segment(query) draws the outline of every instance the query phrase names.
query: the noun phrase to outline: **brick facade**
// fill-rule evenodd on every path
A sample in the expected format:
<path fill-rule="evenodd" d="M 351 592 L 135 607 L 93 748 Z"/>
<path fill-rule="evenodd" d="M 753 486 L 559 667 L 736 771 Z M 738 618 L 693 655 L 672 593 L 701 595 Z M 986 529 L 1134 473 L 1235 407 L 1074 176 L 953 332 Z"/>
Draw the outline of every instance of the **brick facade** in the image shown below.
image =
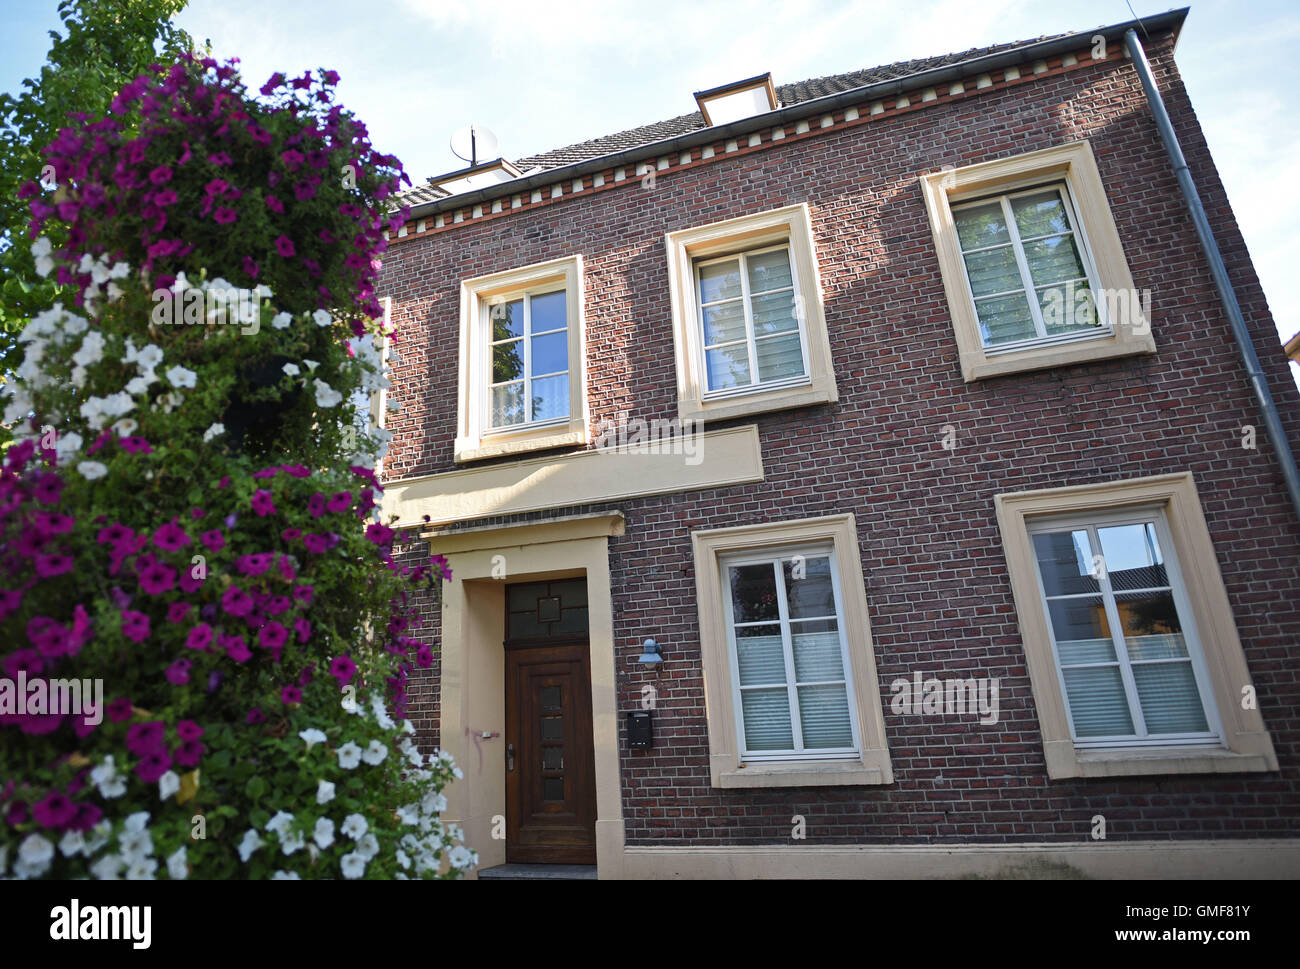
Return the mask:
<path fill-rule="evenodd" d="M 389 481 L 453 470 L 461 280 L 580 252 L 585 259 L 589 402 L 593 426 L 624 411 L 644 419 L 673 418 L 677 404 L 664 233 L 800 202 L 810 205 L 840 399 L 838 403 L 738 420 L 759 425 L 765 478 L 760 483 L 513 517 L 511 523 L 615 507 L 627 515 L 627 534 L 609 539 L 621 711 L 637 706 L 643 682 L 658 686 L 657 748 L 637 752 L 620 743 L 623 816 L 628 846 L 789 844 L 792 815 L 806 816 L 808 844 L 1084 841 L 1093 815 L 1104 814 L 1113 840 L 1300 836 L 1300 530 L 1194 230 L 1132 66 L 1120 55 L 1092 64 L 1082 49 L 1078 66 L 878 118 L 783 141 L 658 174 L 651 190 L 631 176 L 616 188 L 503 213 L 394 241 L 385 261 L 382 293 L 392 297 L 402 356 L 391 393 L 401 404 L 385 469 Z M 999 493 L 1146 476 L 1192 470 L 1281 773 L 1049 781 L 993 501 Z M 880 788 L 721 790 L 710 787 L 691 531 L 842 513 L 855 514 L 894 783 Z M 948 165 L 961 166 L 1083 139 L 1091 142 L 1136 286 L 1151 291 L 1156 354 L 964 384 L 918 176 Z M 1258 281 L 1165 38 L 1147 48 L 1293 444 L 1300 444 L 1300 402 Z M 1001 678 L 1002 717 L 996 724 L 893 714 L 888 684 L 917 671 L 940 677 L 980 673 Z M 424 744 L 438 743 L 437 666 L 411 685 L 413 715 Z M 658 678 L 626 661 L 623 652 L 653 634 L 669 659 Z M 1258 451 L 1240 446 L 1244 424 L 1260 426 Z M 956 450 L 939 446 L 945 424 L 956 429 Z M 427 618 L 436 642 L 438 615 L 431 600 Z"/>

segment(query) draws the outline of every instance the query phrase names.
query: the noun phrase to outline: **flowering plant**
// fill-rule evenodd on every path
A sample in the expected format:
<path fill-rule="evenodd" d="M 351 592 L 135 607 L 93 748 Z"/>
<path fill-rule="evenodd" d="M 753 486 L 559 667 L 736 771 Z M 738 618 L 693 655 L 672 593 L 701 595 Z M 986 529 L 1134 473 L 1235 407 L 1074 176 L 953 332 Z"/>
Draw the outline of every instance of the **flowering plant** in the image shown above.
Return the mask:
<path fill-rule="evenodd" d="M 4 407 L 16 440 L 0 466 L 0 807 L 0 875 L 127 877 L 454 877 L 477 860 L 455 827 L 441 825 L 442 788 L 460 773 L 447 756 L 421 753 L 404 718 L 406 673 L 432 663 L 432 647 L 418 640 L 418 600 L 449 574 L 444 561 L 399 562 L 374 469 L 388 437 L 365 422 L 368 395 L 388 385 L 378 341 L 397 338 L 383 323 L 373 287 L 388 218 L 382 204 L 403 176 L 396 160 L 373 152 L 359 122 L 333 102 L 334 72 L 268 81 L 261 102 L 248 96 L 233 65 L 186 59 L 129 83 L 107 117 L 62 132 L 46 154 L 68 180 L 51 202 L 30 187 L 36 269 L 74 288 L 74 309 L 58 304 L 31 320 L 21 337 L 25 355 Z M 67 222 L 67 245 L 55 251 L 39 232 L 52 219 Z"/>

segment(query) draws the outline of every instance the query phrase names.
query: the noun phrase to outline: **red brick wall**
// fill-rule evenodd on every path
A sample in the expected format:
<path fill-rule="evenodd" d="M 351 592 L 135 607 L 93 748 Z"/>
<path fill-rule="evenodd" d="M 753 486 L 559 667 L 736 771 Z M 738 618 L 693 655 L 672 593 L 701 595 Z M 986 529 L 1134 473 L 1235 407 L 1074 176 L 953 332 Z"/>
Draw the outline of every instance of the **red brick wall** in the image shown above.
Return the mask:
<path fill-rule="evenodd" d="M 403 332 L 390 478 L 450 471 L 455 430 L 459 281 L 581 251 L 586 259 L 589 399 L 593 419 L 675 417 L 675 383 L 663 233 L 806 200 L 811 209 L 840 398 L 839 404 L 758 417 L 766 476 L 763 483 L 616 503 L 628 517 L 627 535 L 610 540 L 621 711 L 637 706 L 644 677 L 630 662 L 636 642 L 652 634 L 666 649 L 653 751 L 620 751 L 628 844 L 788 844 L 793 814 L 806 815 L 808 843 L 1087 839 L 1093 814 L 1106 816 L 1109 839 L 1300 835 L 1300 688 L 1296 674 L 1300 616 L 1300 531 L 1186 209 L 1130 64 L 1116 61 L 660 177 L 651 191 L 638 184 L 396 244 L 387 256 L 383 282 Z M 1144 476 L 1193 470 L 1262 709 L 1283 767 L 1280 774 L 1049 781 L 992 501 L 996 493 Z M 690 531 L 843 512 L 855 513 L 895 784 L 885 788 L 719 791 L 710 787 Z M 1084 139 L 1093 147 L 1137 287 L 1151 289 L 1157 355 L 964 384 L 918 179 L 921 173 Z M 1166 44 L 1152 59 L 1294 446 L 1300 441 L 1300 405 L 1257 278 Z M 888 684 L 918 670 L 939 677 L 980 673 L 1001 678 L 1001 722 L 893 715 Z M 1240 448 L 1242 424 L 1259 426 L 1259 451 Z M 427 737 L 436 727 L 436 710 L 425 702 L 418 724 Z M 939 447 L 945 424 L 957 428 L 957 450 Z M 437 697 L 432 678 L 411 688 Z"/>

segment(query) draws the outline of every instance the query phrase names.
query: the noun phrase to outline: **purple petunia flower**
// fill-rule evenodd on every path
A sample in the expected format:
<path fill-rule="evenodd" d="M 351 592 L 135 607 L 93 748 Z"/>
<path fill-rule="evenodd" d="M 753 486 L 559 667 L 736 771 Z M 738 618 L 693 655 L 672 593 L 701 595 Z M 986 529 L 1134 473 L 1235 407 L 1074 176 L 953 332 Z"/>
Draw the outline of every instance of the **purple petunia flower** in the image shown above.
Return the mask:
<path fill-rule="evenodd" d="M 341 688 L 351 683 L 356 671 L 356 663 L 347 655 L 336 657 L 330 664 L 330 674 L 335 677 Z"/>
<path fill-rule="evenodd" d="M 143 723 L 134 724 L 128 728 L 126 739 L 127 750 L 131 753 L 140 756 L 156 750 L 161 750 L 165 741 L 165 724 L 161 721 L 151 721 Z"/>
<path fill-rule="evenodd" d="M 293 241 L 286 236 L 280 235 L 274 242 L 277 253 L 283 258 L 290 258 L 295 254 L 296 249 Z"/>
<path fill-rule="evenodd" d="M 183 720 L 178 723 L 176 727 L 177 736 L 184 740 L 194 740 L 203 735 L 205 731 L 194 720 Z"/>
<path fill-rule="evenodd" d="M 42 800 L 32 806 L 33 819 L 44 828 L 63 829 L 77 815 L 77 805 L 59 792 L 52 791 Z"/>
<path fill-rule="evenodd" d="M 168 771 L 172 764 L 172 758 L 162 749 L 145 754 L 137 764 L 135 770 L 141 781 L 147 784 L 157 783 L 164 773 Z"/>
<path fill-rule="evenodd" d="M 122 614 L 122 631 L 123 635 L 137 643 L 143 642 L 150 635 L 150 620 L 148 616 L 140 612 L 126 609 Z"/>
<path fill-rule="evenodd" d="M 132 717 L 133 705 L 129 699 L 125 697 L 118 697 L 109 703 L 106 710 L 108 719 L 111 722 L 116 723 L 124 721 Z"/>
<path fill-rule="evenodd" d="M 175 551 L 183 548 L 191 543 L 189 536 L 180 528 L 175 519 L 156 529 L 153 538 L 153 545 L 165 551 Z"/>
<path fill-rule="evenodd" d="M 282 647 L 289 637 L 288 630 L 280 622 L 270 621 L 260 629 L 258 640 L 261 647 L 274 650 Z"/>
<path fill-rule="evenodd" d="M 251 506 L 254 512 L 260 517 L 265 517 L 271 514 L 275 513 L 276 509 L 270 492 L 265 490 L 258 490 L 252 495 L 251 502 Z"/>
<path fill-rule="evenodd" d="M 301 703 L 302 699 L 302 695 L 301 691 L 297 686 L 289 685 L 282 688 L 281 699 L 284 704 L 288 705 Z"/>
<path fill-rule="evenodd" d="M 191 629 L 184 644 L 187 648 L 195 650 L 206 650 L 213 638 L 213 630 L 207 623 L 199 623 Z"/>
<path fill-rule="evenodd" d="M 254 603 L 251 597 L 237 586 L 231 585 L 223 594 L 221 603 L 224 610 L 233 616 L 240 617 L 248 615 L 254 607 Z"/>
<path fill-rule="evenodd" d="M 224 536 L 220 529 L 215 529 L 204 533 L 200 536 L 200 540 L 209 551 L 214 553 L 225 547 L 226 543 Z"/>
<path fill-rule="evenodd" d="M 178 659 L 166 670 L 165 675 L 168 681 L 176 685 L 183 685 L 189 683 L 189 671 L 192 665 L 190 661 L 186 659 Z"/>

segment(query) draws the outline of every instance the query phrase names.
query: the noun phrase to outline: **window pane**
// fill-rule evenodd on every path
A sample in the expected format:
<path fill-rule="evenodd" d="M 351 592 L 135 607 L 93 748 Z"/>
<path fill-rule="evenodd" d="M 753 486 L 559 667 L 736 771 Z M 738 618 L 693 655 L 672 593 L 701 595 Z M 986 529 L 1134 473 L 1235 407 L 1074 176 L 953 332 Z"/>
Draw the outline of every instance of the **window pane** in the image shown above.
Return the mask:
<path fill-rule="evenodd" d="M 1087 532 L 1083 529 L 1075 531 L 1033 535 L 1033 542 L 1045 593 L 1049 596 L 1099 592 L 1099 585 L 1097 578 L 1090 574 L 1093 570 L 1093 556 Z"/>
<path fill-rule="evenodd" d="M 1070 226 L 1059 193 L 1055 190 L 1011 199 L 1011 205 L 1021 239 L 1071 231 Z"/>
<path fill-rule="evenodd" d="M 1081 738 L 1114 735 L 1133 735 L 1134 727 L 1124 691 L 1120 670 L 1116 667 L 1066 669 L 1063 673 L 1075 735 Z"/>
<path fill-rule="evenodd" d="M 509 611 L 535 611 L 537 606 L 537 599 L 546 596 L 548 592 L 547 583 L 529 583 L 507 586 L 507 599 Z"/>
<path fill-rule="evenodd" d="M 1064 667 L 1075 665 L 1116 662 L 1116 654 L 1113 639 L 1108 638 L 1066 640 L 1058 640 L 1057 647 L 1060 665 Z"/>
<path fill-rule="evenodd" d="M 751 294 L 793 286 L 788 250 L 775 250 L 755 255 L 748 256 L 747 261 Z"/>
<path fill-rule="evenodd" d="M 1109 580 L 1116 591 L 1144 588 L 1167 587 L 1169 583 L 1153 522 L 1098 528 L 1098 534 Z"/>
<path fill-rule="evenodd" d="M 560 332 L 532 338 L 531 352 L 532 356 L 531 361 L 532 375 L 548 374 L 568 370 L 568 335 L 566 330 Z"/>
<path fill-rule="evenodd" d="M 497 427 L 513 425 L 524 422 L 523 405 L 523 382 L 519 382 L 491 389 L 492 407 L 492 426 Z"/>
<path fill-rule="evenodd" d="M 706 351 L 708 380 L 709 389 L 716 390 L 748 385 L 751 381 L 747 345 L 739 345 Z"/>
<path fill-rule="evenodd" d="M 1206 732 L 1209 728 L 1190 662 L 1134 666 L 1133 674 L 1148 732 L 1152 734 L 1194 732 Z"/>
<path fill-rule="evenodd" d="M 778 620 L 779 614 L 774 568 L 770 563 L 756 565 L 734 566 L 729 569 L 734 622 L 745 622 Z"/>
<path fill-rule="evenodd" d="M 1000 202 L 992 202 L 958 210 L 953 213 L 962 251 L 1009 242 L 1011 238 L 1006 227 Z"/>
<path fill-rule="evenodd" d="M 841 644 L 837 622 L 832 619 L 791 624 L 791 637 L 797 682 L 815 682 L 841 680 L 845 678 L 843 665 Z"/>
<path fill-rule="evenodd" d="M 1036 286 L 1085 277 L 1086 275 L 1073 235 L 1062 235 L 1025 243 L 1024 248 L 1031 276 Z"/>
<path fill-rule="evenodd" d="M 1050 335 L 1088 329 L 1100 325 L 1094 296 L 1086 280 L 1071 280 L 1063 283 L 1052 284 L 1037 291 L 1037 297 L 1042 313 L 1046 330 Z"/>
<path fill-rule="evenodd" d="M 705 265 L 700 268 L 700 288 L 701 302 L 706 303 L 742 296 L 740 276 L 740 263 L 737 259 L 724 262 Z"/>
<path fill-rule="evenodd" d="M 744 339 L 746 334 L 743 305 L 743 301 L 733 301 L 705 307 L 703 311 L 705 342 L 709 346 Z"/>
<path fill-rule="evenodd" d="M 973 294 L 977 297 L 1023 289 L 1024 285 L 1012 246 L 999 247 L 964 255 L 964 259 Z"/>
<path fill-rule="evenodd" d="M 793 619 L 832 616 L 837 614 L 831 577 L 829 556 L 818 556 L 787 560 L 782 563 L 789 615 Z"/>
<path fill-rule="evenodd" d="M 785 688 L 768 690 L 741 690 L 742 716 L 746 748 L 751 751 L 776 750 L 787 750 L 793 748 L 793 735 L 790 717 L 788 694 Z"/>
<path fill-rule="evenodd" d="M 1047 602 L 1053 633 L 1058 644 L 1079 640 L 1109 639 L 1111 635 L 1101 595 L 1072 599 L 1052 599 Z"/>
<path fill-rule="evenodd" d="M 792 290 L 783 291 L 756 296 L 751 299 L 754 330 L 756 335 L 762 335 L 797 330 L 798 324 L 794 310 L 794 294 Z"/>
<path fill-rule="evenodd" d="M 492 347 L 492 383 L 501 383 L 523 377 L 523 340 L 516 340 L 511 342 L 498 344 Z"/>
<path fill-rule="evenodd" d="M 741 627 L 736 630 L 736 642 L 740 684 L 745 686 L 782 684 L 786 682 L 784 651 L 779 624 L 774 624 L 749 627 Z"/>
<path fill-rule="evenodd" d="M 499 304 L 491 307 L 490 314 L 492 322 L 493 340 L 499 340 L 523 335 L 524 320 L 523 305 L 522 300 L 517 300 L 509 303 Z"/>
<path fill-rule="evenodd" d="M 1037 336 L 1027 298 L 1023 292 L 1006 296 L 979 300 L 975 302 L 983 343 L 987 346 L 1027 339 Z"/>
<path fill-rule="evenodd" d="M 809 749 L 842 748 L 852 746 L 852 732 L 850 723 L 847 690 L 845 685 L 825 685 L 827 686 L 799 687 L 798 692 L 804 748 Z"/>
<path fill-rule="evenodd" d="M 531 297 L 531 331 L 537 333 L 560 328 L 567 327 L 566 294 L 563 290 L 557 292 Z"/>
<path fill-rule="evenodd" d="M 800 337 L 796 333 L 789 335 L 764 339 L 756 341 L 756 353 L 758 364 L 760 381 L 769 381 L 804 375 L 804 370 Z"/>
<path fill-rule="evenodd" d="M 567 373 L 556 376 L 532 380 L 532 413 L 531 420 L 540 421 L 569 416 L 569 379 Z"/>

